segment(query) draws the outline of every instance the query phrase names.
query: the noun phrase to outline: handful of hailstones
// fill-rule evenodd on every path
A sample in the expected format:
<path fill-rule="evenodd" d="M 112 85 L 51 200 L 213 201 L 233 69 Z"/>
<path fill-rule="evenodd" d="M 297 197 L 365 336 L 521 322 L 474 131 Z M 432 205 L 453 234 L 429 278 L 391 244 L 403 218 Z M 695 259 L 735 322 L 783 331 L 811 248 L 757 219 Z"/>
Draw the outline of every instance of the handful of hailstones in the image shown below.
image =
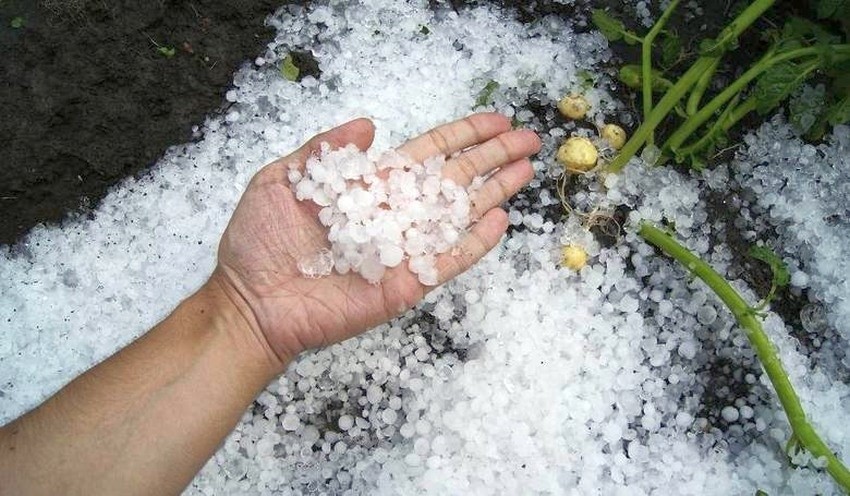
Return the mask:
<path fill-rule="evenodd" d="M 432 286 L 438 283 L 436 257 L 452 248 L 470 224 L 469 191 L 441 175 L 446 159 L 442 156 L 430 157 L 420 164 L 398 151 L 391 150 L 378 155 L 372 152 L 362 152 L 352 144 L 333 151 L 325 142 L 319 155 L 309 157 L 303 170 L 291 166 L 288 175 L 292 189 L 299 201 L 310 200 L 320 207 L 319 220 L 327 228 L 330 247 L 299 261 L 299 269 L 305 277 L 324 277 L 335 271 L 341 275 L 353 270 L 372 283 L 379 283 L 386 270 L 400 265 L 406 260 L 410 271 L 416 274 L 422 284 Z M 475 182 L 470 190 L 474 189 L 481 182 Z"/>

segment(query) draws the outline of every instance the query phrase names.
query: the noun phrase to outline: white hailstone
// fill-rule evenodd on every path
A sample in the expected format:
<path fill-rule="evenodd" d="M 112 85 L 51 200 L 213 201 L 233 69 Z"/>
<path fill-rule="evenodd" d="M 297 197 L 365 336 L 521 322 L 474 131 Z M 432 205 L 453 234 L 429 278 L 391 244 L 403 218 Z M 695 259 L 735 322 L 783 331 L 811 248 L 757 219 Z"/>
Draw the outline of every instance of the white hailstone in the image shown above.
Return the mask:
<path fill-rule="evenodd" d="M 400 246 L 393 244 L 385 244 L 380 247 L 380 263 L 387 267 L 396 267 L 401 263 L 405 255 L 404 250 Z"/>
<path fill-rule="evenodd" d="M 692 341 L 684 341 L 679 345 L 678 349 L 678 353 L 681 357 L 689 360 L 694 358 L 697 352 L 697 348 L 696 344 Z"/>
<path fill-rule="evenodd" d="M 291 167 L 288 177 L 298 200 L 312 202 L 323 208 L 319 212 L 319 221 L 329 229 L 328 238 L 332 250 L 299 261 L 299 268 L 306 277 L 328 276 L 335 267 L 338 273 L 356 272 L 372 283 L 381 282 L 387 268 L 399 266 L 407 257 L 409 270 L 415 273 L 422 284 L 432 286 L 438 283 L 435 255 L 449 251 L 461 237 L 470 222 L 469 192 L 441 175 L 446 157 L 430 157 L 420 165 L 396 151 L 385 152 L 376 159 L 352 145 L 332 151 L 328 144 L 323 144 L 320 156 L 309 157 L 303 171 Z M 480 178 L 475 184 L 480 187 Z"/>
<path fill-rule="evenodd" d="M 809 281 L 809 277 L 804 271 L 796 270 L 791 276 L 790 282 L 792 286 L 802 288 L 807 286 Z"/>
<path fill-rule="evenodd" d="M 326 276 L 330 274 L 333 269 L 334 263 L 332 253 L 328 250 L 323 250 L 319 252 L 299 261 L 298 264 L 298 269 L 304 277 L 315 278 Z"/>
<path fill-rule="evenodd" d="M 687 428 L 691 426 L 694 420 L 693 416 L 686 412 L 681 411 L 676 414 L 675 421 L 677 426 L 681 428 Z"/>
<path fill-rule="evenodd" d="M 282 419 L 281 423 L 284 430 L 289 431 L 294 431 L 298 429 L 301 424 L 299 417 L 293 413 L 287 413 Z"/>
<path fill-rule="evenodd" d="M 338 420 L 338 426 L 342 432 L 349 431 L 354 425 L 354 420 L 352 416 L 348 415 L 341 415 Z"/>
<path fill-rule="evenodd" d="M 369 403 L 374 404 L 378 404 L 381 400 L 383 396 L 383 393 L 380 387 L 375 385 L 372 385 L 367 388 L 366 394 L 366 398 Z"/>
<path fill-rule="evenodd" d="M 725 406 L 721 411 L 721 415 L 724 420 L 729 423 L 734 422 L 738 420 L 740 414 L 738 409 L 733 406 Z"/>
<path fill-rule="evenodd" d="M 387 424 L 394 424 L 399 416 L 396 411 L 390 408 L 386 408 L 381 413 L 381 420 Z"/>
<path fill-rule="evenodd" d="M 410 423 L 404 423 L 399 430 L 399 432 L 403 438 L 410 438 L 414 436 L 416 432 L 415 426 Z"/>
<path fill-rule="evenodd" d="M 430 445 L 427 439 L 423 438 L 418 438 L 414 443 L 414 452 L 418 455 L 422 456 L 427 455 L 430 449 Z"/>
<path fill-rule="evenodd" d="M 697 311 L 697 320 L 701 323 L 705 325 L 710 325 L 716 320 L 717 316 L 717 312 L 714 307 L 709 305 L 701 306 Z"/>

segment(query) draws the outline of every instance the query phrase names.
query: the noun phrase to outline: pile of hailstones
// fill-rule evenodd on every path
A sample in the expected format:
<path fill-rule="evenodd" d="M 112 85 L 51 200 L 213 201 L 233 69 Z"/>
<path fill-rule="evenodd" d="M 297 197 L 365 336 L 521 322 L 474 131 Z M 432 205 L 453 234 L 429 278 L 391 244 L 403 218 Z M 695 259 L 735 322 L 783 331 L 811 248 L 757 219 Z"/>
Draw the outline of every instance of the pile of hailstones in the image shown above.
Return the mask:
<path fill-rule="evenodd" d="M 382 153 L 376 159 L 374 153 L 360 152 L 354 144 L 335 150 L 323 143 L 320 155 L 308 158 L 304 169 L 290 167 L 289 179 L 298 200 L 309 200 L 322 207 L 318 216 L 321 223 L 328 228 L 328 239 L 332 247 L 299 261 L 299 269 L 306 277 L 320 277 L 328 275 L 334 270 L 341 275 L 353 270 L 372 283 L 379 282 L 387 269 L 398 266 L 407 258 L 409 270 L 417 275 L 422 284 L 432 286 L 439 283 L 435 257 L 450 250 L 470 224 L 469 191 L 441 175 L 446 161 L 444 156 L 430 157 L 420 164 L 403 154 L 393 150 Z"/>

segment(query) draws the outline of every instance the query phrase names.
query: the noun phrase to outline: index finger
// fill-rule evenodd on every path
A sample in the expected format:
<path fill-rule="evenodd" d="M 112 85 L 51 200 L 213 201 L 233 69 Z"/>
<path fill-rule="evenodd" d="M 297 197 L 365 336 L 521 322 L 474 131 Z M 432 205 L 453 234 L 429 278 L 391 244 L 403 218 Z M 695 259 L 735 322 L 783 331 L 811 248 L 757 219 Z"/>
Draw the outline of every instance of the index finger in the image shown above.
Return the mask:
<path fill-rule="evenodd" d="M 438 155 L 450 156 L 455 153 L 471 146 L 485 142 L 511 129 L 511 121 L 505 116 L 498 113 L 478 113 L 432 129 L 400 146 L 397 150 L 409 156 L 416 162 L 421 162 L 430 157 Z"/>

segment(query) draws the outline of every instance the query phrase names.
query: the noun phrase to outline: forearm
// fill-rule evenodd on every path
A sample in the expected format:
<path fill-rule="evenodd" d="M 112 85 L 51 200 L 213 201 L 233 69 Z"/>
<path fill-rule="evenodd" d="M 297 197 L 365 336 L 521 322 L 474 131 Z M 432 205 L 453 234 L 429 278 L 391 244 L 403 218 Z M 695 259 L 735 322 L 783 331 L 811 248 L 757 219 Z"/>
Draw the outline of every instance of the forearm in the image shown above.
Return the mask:
<path fill-rule="evenodd" d="M 180 492 L 228 434 L 255 396 L 284 366 L 258 342 L 246 319 L 214 278 L 194 295 L 180 304 L 170 316 L 134 343 L 75 380 L 38 408 L 0 430 L 0 494 L 172 494 Z"/>

